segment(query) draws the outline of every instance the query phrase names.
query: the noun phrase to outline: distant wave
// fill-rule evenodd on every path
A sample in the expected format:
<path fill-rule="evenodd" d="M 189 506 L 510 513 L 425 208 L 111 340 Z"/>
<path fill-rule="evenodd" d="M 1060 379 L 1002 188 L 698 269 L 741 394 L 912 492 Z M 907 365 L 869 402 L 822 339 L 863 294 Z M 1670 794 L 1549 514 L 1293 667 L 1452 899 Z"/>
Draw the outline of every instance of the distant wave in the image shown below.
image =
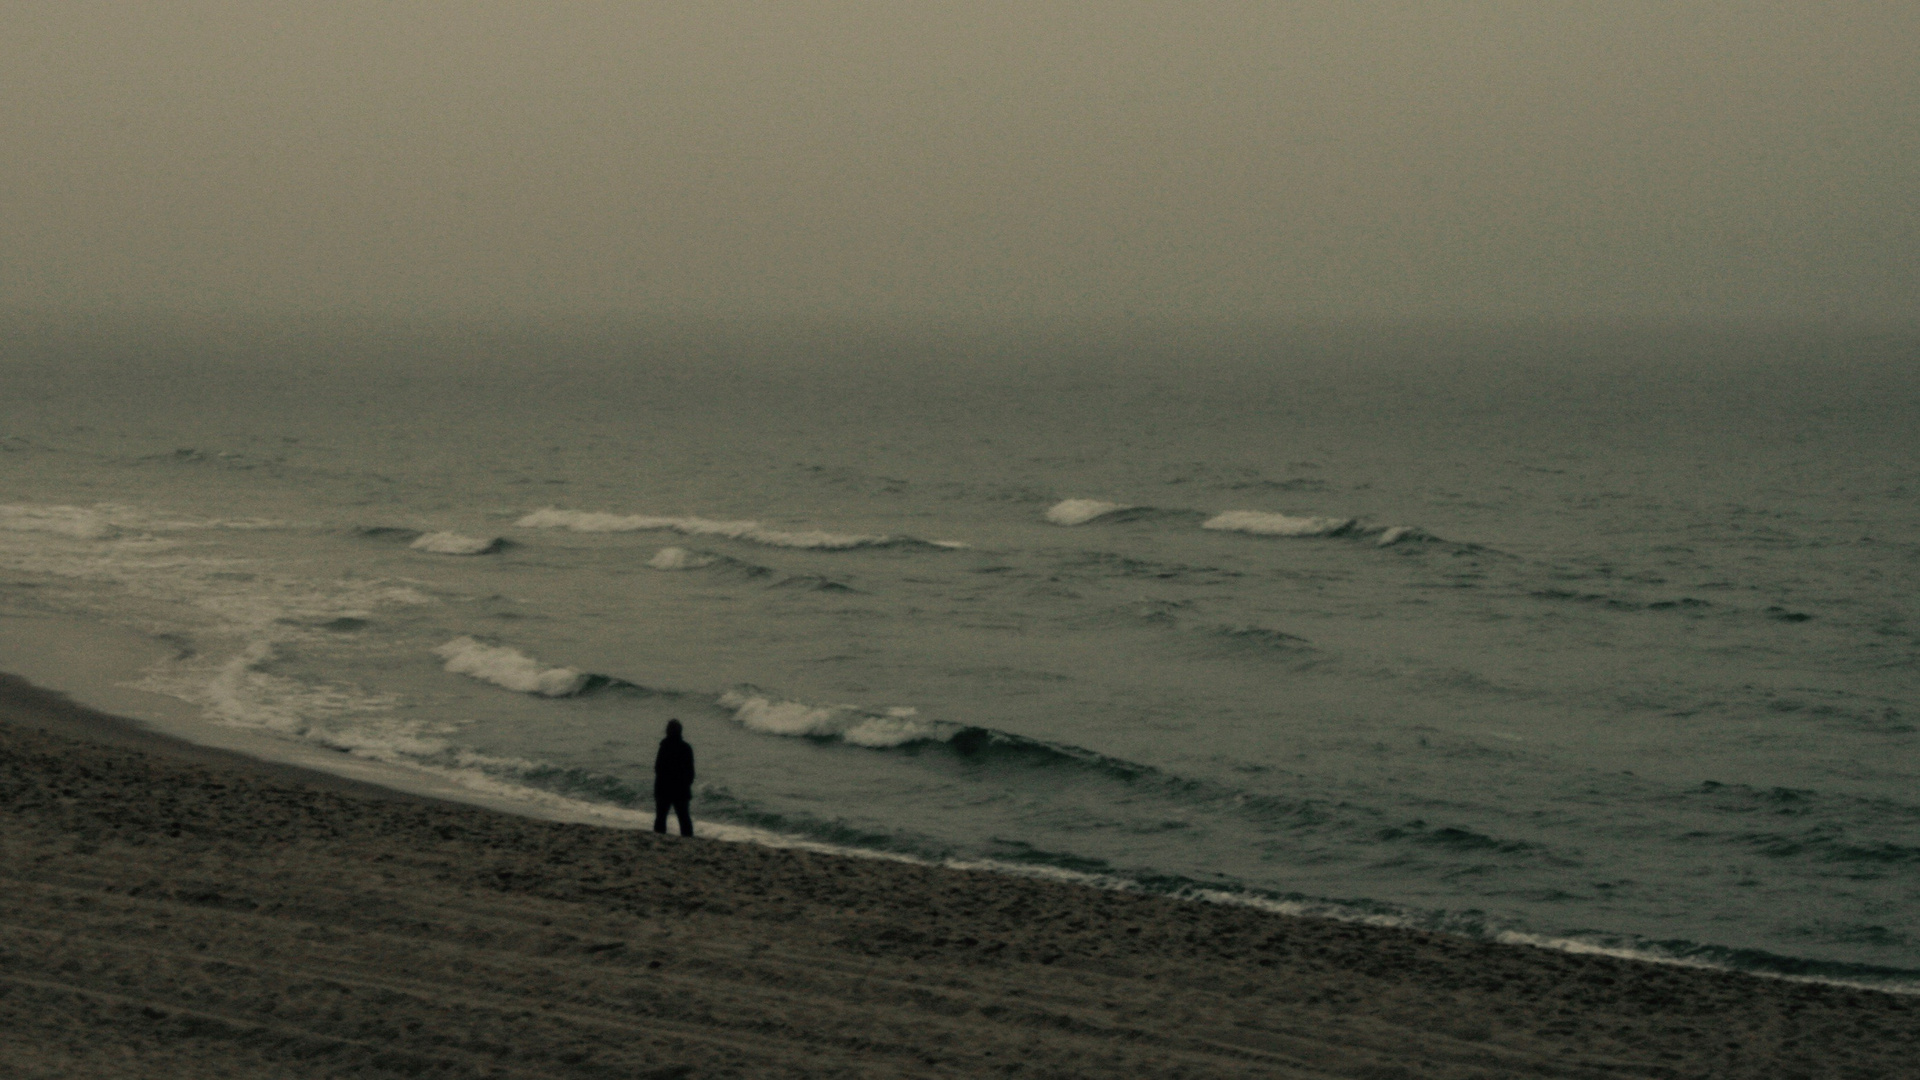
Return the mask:
<path fill-rule="evenodd" d="M 1120 578 L 1150 578 L 1163 580 L 1186 579 L 1224 582 L 1243 577 L 1241 571 L 1201 565 L 1192 565 L 1134 558 L 1100 550 L 1089 550 L 1074 553 L 1062 563 L 1067 570 Z"/>
<path fill-rule="evenodd" d="M 438 554 L 461 556 L 474 556 L 494 553 L 502 550 L 507 543 L 499 537 L 485 538 L 472 537 L 450 532 L 431 532 L 419 536 L 410 543 L 409 547 L 416 550 Z"/>
<path fill-rule="evenodd" d="M 1205 512 L 1178 508 L 1167 508 L 1135 504 L 1125 504 L 1093 499 L 1068 499 L 1052 504 L 1042 517 L 1054 525 L 1075 526 L 1096 522 L 1131 522 L 1147 520 L 1170 522 L 1191 522 L 1205 519 Z"/>
<path fill-rule="evenodd" d="M 1135 509 L 1130 505 L 1091 499 L 1067 499 L 1056 504 L 1047 510 L 1044 516 L 1048 522 L 1063 526 L 1076 526 L 1122 511 Z"/>
<path fill-rule="evenodd" d="M 819 575 L 795 575 L 781 579 L 769 588 L 825 592 L 858 592 L 860 591 L 844 583 Z"/>
<path fill-rule="evenodd" d="M 1336 537 L 1355 540 L 1372 539 L 1376 546 L 1385 547 L 1414 542 L 1438 542 L 1439 538 L 1414 526 L 1402 525 L 1383 526 L 1362 524 L 1358 519 L 1349 517 L 1298 516 L 1260 511 L 1227 511 L 1213 516 L 1202 523 L 1202 528 L 1264 536 L 1299 537 Z M 1454 545 L 1463 550 L 1474 550 L 1474 545 Z"/>
<path fill-rule="evenodd" d="M 259 530 L 283 527 L 281 523 L 262 519 L 181 518 L 122 505 L 102 504 L 91 507 L 60 505 L 0 504 L 0 532 L 40 533 L 83 540 L 152 539 L 154 535 L 215 529 Z"/>
<path fill-rule="evenodd" d="M 1379 530 L 1377 541 L 1378 546 L 1390 546 L 1407 539 L 1427 539 L 1426 535 L 1419 530 L 1411 526 L 1391 526 Z"/>
<path fill-rule="evenodd" d="M 1265 627 L 1250 624 L 1246 625 L 1224 625 L 1213 627 L 1208 631 L 1214 638 L 1225 644 L 1265 650 L 1279 650 L 1291 653 L 1311 652 L 1314 648 L 1309 640 L 1296 635 Z"/>
<path fill-rule="evenodd" d="M 1098 520 L 1135 519 L 1142 517 L 1165 518 L 1202 518 L 1201 527 L 1209 530 L 1238 532 L 1263 536 L 1372 538 L 1378 546 L 1390 546 L 1406 541 L 1435 539 L 1413 525 L 1367 526 L 1350 517 L 1295 516 L 1278 513 L 1242 510 L 1226 511 L 1208 516 L 1200 512 L 1162 509 L 1091 499 L 1067 499 L 1054 504 L 1044 513 L 1045 521 L 1062 526 L 1077 526 Z"/>
<path fill-rule="evenodd" d="M 0 505 L 0 531 L 34 532 L 87 540 L 113 539 L 121 534 L 121 529 L 96 510 L 64 505 L 48 506 Z"/>
<path fill-rule="evenodd" d="M 715 553 L 674 546 L 660 548 L 647 562 L 648 568 L 666 572 L 710 570 L 716 573 L 745 578 L 761 578 L 773 573 L 769 568 Z"/>
<path fill-rule="evenodd" d="M 1310 517 L 1296 517 L 1278 513 L 1251 511 L 1226 511 L 1206 520 L 1201 527 L 1209 530 L 1241 532 L 1255 535 L 1297 537 L 1337 536 L 1352 528 L 1356 521 L 1352 518 Z"/>
<path fill-rule="evenodd" d="M 1583 593 L 1554 588 L 1529 591 L 1528 595 L 1537 599 L 1589 603 L 1617 610 L 1681 611 L 1695 611 L 1713 606 L 1711 602 L 1691 597 L 1647 602 L 1634 601 L 1599 593 Z"/>
<path fill-rule="evenodd" d="M 423 530 L 393 526 L 356 526 L 351 531 L 352 535 L 372 540 L 412 543 L 423 535 Z"/>
<path fill-rule="evenodd" d="M 358 526 L 351 530 L 352 534 L 365 539 L 406 544 L 412 549 L 435 554 L 466 556 L 492 554 L 512 546 L 511 542 L 499 537 L 474 537 L 449 531 L 431 531 L 395 526 Z"/>
<path fill-rule="evenodd" d="M 563 510 L 549 508 L 527 514 L 514 523 L 519 528 L 557 528 L 590 533 L 612 533 L 669 530 L 692 536 L 713 536 L 777 547 L 822 550 L 833 550 L 912 545 L 954 548 L 966 546 L 958 541 L 925 541 L 907 536 L 834 533 L 820 530 L 786 531 L 766 528 L 757 521 L 724 521 L 693 517 L 671 517 Z"/>
<path fill-rule="evenodd" d="M 1414 821 L 1402 827 L 1389 827 L 1376 834 L 1381 841 L 1404 840 L 1411 843 L 1463 852 L 1518 855 L 1537 851 L 1537 845 L 1523 841 L 1499 838 L 1460 826 L 1446 826 L 1429 829 L 1424 821 Z"/>
<path fill-rule="evenodd" d="M 715 556 L 690 551 L 684 548 L 671 546 L 660 549 L 647 563 L 650 568 L 663 571 L 679 571 L 699 569 L 714 565 L 718 560 Z"/>
<path fill-rule="evenodd" d="M 1729 839 L 1747 846 L 1768 857 L 1780 859 L 1802 857 L 1824 862 L 1882 864 L 1920 862 L 1920 846 L 1883 841 L 1847 842 L 1825 834 L 1816 827 L 1799 833 L 1785 832 L 1755 832 L 1730 835 Z"/>

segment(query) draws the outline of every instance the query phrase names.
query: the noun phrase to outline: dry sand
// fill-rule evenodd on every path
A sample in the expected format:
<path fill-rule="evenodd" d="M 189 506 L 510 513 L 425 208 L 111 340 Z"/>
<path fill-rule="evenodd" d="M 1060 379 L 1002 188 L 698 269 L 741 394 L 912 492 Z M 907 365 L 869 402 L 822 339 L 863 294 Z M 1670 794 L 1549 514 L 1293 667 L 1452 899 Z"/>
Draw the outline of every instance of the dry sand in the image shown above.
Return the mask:
<path fill-rule="evenodd" d="M 582 1077 L 989 1076 L 1156 1077 L 1871 1077 L 1920 1076 L 1920 999 L 1285 916 L 992 875 L 539 821 L 404 795 L 177 743 L 0 675 L 0 1077 L 578 1076 Z"/>

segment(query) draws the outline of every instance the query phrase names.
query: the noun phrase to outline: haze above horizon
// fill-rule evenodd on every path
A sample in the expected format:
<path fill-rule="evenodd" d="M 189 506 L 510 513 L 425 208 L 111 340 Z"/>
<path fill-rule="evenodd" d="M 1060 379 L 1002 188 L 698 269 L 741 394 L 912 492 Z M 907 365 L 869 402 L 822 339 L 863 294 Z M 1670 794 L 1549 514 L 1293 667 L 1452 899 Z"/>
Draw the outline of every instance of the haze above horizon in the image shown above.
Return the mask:
<path fill-rule="evenodd" d="M 1887 3 L 1549 6 L 1490 0 L 1445 4 L 849 3 L 650 5 L 455 3 L 203 3 L 16 5 L 0 48 L 0 310 L 269 313 L 327 310 L 407 315 L 622 315 L 1363 320 L 1425 318 L 1783 319 L 1920 322 L 1920 93 L 1920 7 Z"/>

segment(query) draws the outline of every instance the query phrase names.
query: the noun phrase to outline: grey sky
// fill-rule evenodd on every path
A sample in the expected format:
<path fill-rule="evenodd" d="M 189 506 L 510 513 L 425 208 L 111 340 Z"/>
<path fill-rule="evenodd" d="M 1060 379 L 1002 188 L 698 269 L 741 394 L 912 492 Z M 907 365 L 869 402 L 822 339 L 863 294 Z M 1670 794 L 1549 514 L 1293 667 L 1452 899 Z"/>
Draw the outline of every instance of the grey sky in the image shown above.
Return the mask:
<path fill-rule="evenodd" d="M 0 307 L 212 309 L 361 308 L 385 312 L 635 312 L 1012 315 L 1069 313 L 1324 318 L 1571 315 L 1920 319 L 1920 3 L 1627 2 L 957 3 L 802 0 L 764 4 L 178 2 L 0 2 Z"/>

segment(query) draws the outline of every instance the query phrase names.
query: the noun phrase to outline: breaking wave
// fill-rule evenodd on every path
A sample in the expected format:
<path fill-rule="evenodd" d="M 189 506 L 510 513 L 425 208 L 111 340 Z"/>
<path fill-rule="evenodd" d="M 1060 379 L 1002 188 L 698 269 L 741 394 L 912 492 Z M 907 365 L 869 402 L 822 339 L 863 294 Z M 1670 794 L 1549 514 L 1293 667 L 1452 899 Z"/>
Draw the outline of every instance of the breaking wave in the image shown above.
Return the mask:
<path fill-rule="evenodd" d="M 492 645 L 469 636 L 461 636 L 431 650 L 445 661 L 444 670 L 474 678 L 512 691 L 548 698 L 575 697 L 604 691 L 653 696 L 679 697 L 678 691 L 657 689 L 608 675 L 581 671 L 572 667 L 548 666 L 508 646 Z"/>
<path fill-rule="evenodd" d="M 971 762 L 1076 769 L 1126 783 L 1142 780 L 1157 780 L 1170 789 L 1185 790 L 1195 785 L 1149 766 L 1112 757 L 1083 748 L 1040 740 L 990 728 L 924 718 L 910 706 L 873 710 L 851 705 L 820 705 L 780 698 L 750 685 L 740 685 L 720 695 L 716 702 L 746 728 L 762 734 L 838 742 L 879 750 L 940 750 Z"/>
<path fill-rule="evenodd" d="M 1046 510 L 1045 519 L 1050 523 L 1063 526 L 1079 525 L 1123 511 L 1136 509 L 1130 505 L 1091 499 L 1066 499 Z"/>
<path fill-rule="evenodd" d="M 1203 520 L 1209 515 L 1204 511 L 1135 504 L 1127 504 L 1091 499 L 1069 499 L 1052 504 L 1042 517 L 1050 523 L 1063 526 L 1076 526 L 1096 522 L 1133 522 L 1146 520 L 1190 524 Z"/>
<path fill-rule="evenodd" d="M 771 697 L 751 687 L 739 687 L 723 693 L 717 700 L 746 729 L 770 735 L 840 740 L 853 745 L 877 748 L 895 747 L 916 742 L 948 742 L 965 729 L 958 725 L 925 719 L 910 707 L 898 707 L 876 712 L 840 705 L 821 706 Z"/>
<path fill-rule="evenodd" d="M 372 540 L 412 543 L 423 535 L 422 530 L 393 526 L 356 526 L 351 531 L 352 535 Z"/>
<path fill-rule="evenodd" d="M 766 567 L 715 553 L 674 546 L 659 549 L 646 563 L 650 569 L 667 572 L 709 570 L 715 573 L 742 578 L 762 578 L 774 572 Z"/>
<path fill-rule="evenodd" d="M 527 514 L 514 523 L 519 528 L 556 528 L 589 533 L 612 533 L 654 531 L 672 531 L 691 536 L 712 536 L 776 547 L 818 550 L 834 550 L 913 545 L 953 548 L 966 546 L 958 541 L 925 541 L 907 536 L 834 533 L 821 530 L 787 531 L 767 528 L 757 521 L 741 520 L 725 521 L 693 517 L 672 517 L 641 515 L 621 515 L 549 508 Z"/>
<path fill-rule="evenodd" d="M 1278 513 L 1251 511 L 1228 511 L 1216 515 L 1203 522 L 1201 527 L 1209 530 L 1242 532 L 1254 535 L 1298 537 L 1337 536 L 1351 529 L 1355 523 L 1354 518 L 1310 517 L 1296 517 Z"/>
<path fill-rule="evenodd" d="M 1370 539 L 1380 548 L 1406 543 L 1438 541 L 1436 537 L 1414 526 L 1402 525 L 1365 525 L 1350 517 L 1291 516 L 1286 514 L 1252 511 L 1228 511 L 1213 516 L 1202 523 L 1202 528 L 1219 531 L 1230 531 L 1262 536 L 1301 537 L 1338 537 L 1357 540 Z M 1473 545 L 1463 545 L 1461 550 L 1471 550 Z"/>
<path fill-rule="evenodd" d="M 351 531 L 351 535 L 370 540 L 406 544 L 413 549 L 428 553 L 461 556 L 492 554 L 513 546 L 512 542 L 500 537 L 474 537 L 450 531 L 430 531 L 398 526 L 356 526 Z"/>
<path fill-rule="evenodd" d="M 1390 546 L 1404 540 L 1425 538 L 1425 534 L 1410 526 L 1392 526 L 1379 530 L 1377 541 L 1378 546 Z"/>
<path fill-rule="evenodd" d="M 412 549 L 430 553 L 461 556 L 474 556 L 494 553 L 502 550 L 507 543 L 499 537 L 485 538 L 471 537 L 451 532 L 431 532 L 419 536 L 408 545 Z"/>
<path fill-rule="evenodd" d="M 1055 525 L 1076 526 L 1100 520 L 1135 520 L 1143 517 L 1201 519 L 1200 526 L 1209 530 L 1239 532 L 1261 536 L 1370 538 L 1381 548 L 1408 541 L 1436 539 L 1418 528 L 1405 525 L 1362 525 L 1353 517 L 1293 516 L 1286 514 L 1244 510 L 1226 511 L 1209 515 L 1199 511 L 1166 510 L 1094 499 L 1067 499 L 1054 504 L 1044 514 L 1045 520 Z"/>
<path fill-rule="evenodd" d="M 510 647 L 485 644 L 469 636 L 461 636 L 431 650 L 445 660 L 444 670 L 478 679 L 513 691 L 545 697 L 570 697 L 613 681 L 604 676 L 596 676 L 568 667 L 548 667 Z"/>
<path fill-rule="evenodd" d="M 699 569 L 714 565 L 718 561 L 717 557 L 703 553 L 696 553 L 684 548 L 671 546 L 660 549 L 647 563 L 650 568 L 663 571 L 678 571 Z"/>

